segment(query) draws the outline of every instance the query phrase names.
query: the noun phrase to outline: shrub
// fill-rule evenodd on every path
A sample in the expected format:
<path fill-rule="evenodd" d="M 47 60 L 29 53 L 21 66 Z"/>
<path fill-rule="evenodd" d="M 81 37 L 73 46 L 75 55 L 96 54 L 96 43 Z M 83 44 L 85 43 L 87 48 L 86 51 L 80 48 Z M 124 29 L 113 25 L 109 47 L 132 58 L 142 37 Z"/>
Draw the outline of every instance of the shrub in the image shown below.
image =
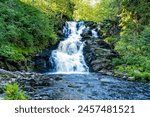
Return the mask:
<path fill-rule="evenodd" d="M 121 59 L 119 58 L 115 58 L 112 60 L 112 64 L 115 66 L 123 64 L 125 62 Z"/>
<path fill-rule="evenodd" d="M 58 41 L 56 33 L 54 32 L 54 28 L 47 15 L 41 11 L 30 4 L 28 4 L 24 3 L 19 0 L 13 0 L 7 1 L 9 0 L 2 0 L 4 1 L 0 1 L 0 15 L 1 13 L 0 22 L 0 56 L 1 56 L 9 60 L 13 60 L 14 61 L 19 60 L 21 61 L 27 57 L 24 55 L 29 55 L 29 54 L 41 51 L 47 46 L 48 46 L 49 41 L 51 44 L 55 44 Z"/>
<path fill-rule="evenodd" d="M 5 86 L 5 91 L 6 95 L 5 100 L 27 100 L 28 98 L 27 97 L 21 89 L 20 91 L 18 84 L 16 83 L 12 84 L 9 84 Z"/>

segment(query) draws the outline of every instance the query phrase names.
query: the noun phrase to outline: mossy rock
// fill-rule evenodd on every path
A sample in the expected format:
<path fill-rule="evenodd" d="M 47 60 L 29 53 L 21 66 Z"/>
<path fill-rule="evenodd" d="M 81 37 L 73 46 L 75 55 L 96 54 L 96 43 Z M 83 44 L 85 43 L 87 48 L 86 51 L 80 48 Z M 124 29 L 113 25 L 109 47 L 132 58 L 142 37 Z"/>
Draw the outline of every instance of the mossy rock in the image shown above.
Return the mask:
<path fill-rule="evenodd" d="M 80 88 L 80 86 L 77 86 L 73 84 L 69 84 L 68 87 L 73 88 Z"/>

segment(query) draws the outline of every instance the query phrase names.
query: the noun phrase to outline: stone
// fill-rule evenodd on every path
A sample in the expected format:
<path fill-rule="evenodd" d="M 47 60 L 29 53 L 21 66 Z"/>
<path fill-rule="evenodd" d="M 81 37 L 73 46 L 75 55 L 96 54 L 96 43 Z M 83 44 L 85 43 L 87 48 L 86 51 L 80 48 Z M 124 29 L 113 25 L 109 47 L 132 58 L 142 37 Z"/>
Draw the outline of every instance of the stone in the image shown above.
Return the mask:
<path fill-rule="evenodd" d="M 127 80 L 132 81 L 136 79 L 133 77 L 128 77 Z"/>
<path fill-rule="evenodd" d="M 106 75 L 112 76 L 113 74 L 113 73 L 108 71 L 107 73 L 106 71 Z"/>
<path fill-rule="evenodd" d="M 61 37 L 63 36 L 63 32 L 60 30 L 58 30 L 57 33 L 58 36 Z"/>
<path fill-rule="evenodd" d="M 111 82 L 111 80 L 104 78 L 103 78 L 99 80 L 101 81 L 99 82 L 107 83 Z"/>
<path fill-rule="evenodd" d="M 59 77 L 56 77 L 55 80 L 58 81 L 63 79 Z"/>
<path fill-rule="evenodd" d="M 138 70 L 134 70 L 135 73 L 142 73 Z"/>
<path fill-rule="evenodd" d="M 122 78 L 125 79 L 128 77 L 125 75 L 123 75 Z"/>
<path fill-rule="evenodd" d="M 83 50 L 84 58 L 85 56 L 85 61 L 89 67 L 89 70 L 92 72 L 98 72 L 103 69 L 104 70 L 108 71 L 111 70 L 112 66 L 112 58 L 118 57 L 118 53 L 114 50 L 113 49 L 108 43 L 101 39 L 94 39 L 92 38 L 90 32 L 89 34 L 87 30 L 86 29 L 83 33 L 82 37 L 83 37 L 82 41 L 86 41 L 85 46 Z M 93 27 L 98 31 L 100 32 L 98 27 L 100 27 L 102 27 L 97 24 L 93 22 L 86 22 L 86 26 L 89 27 L 89 30 L 93 29 Z M 95 27 L 96 25 L 97 27 Z M 88 41 L 87 39 L 88 37 Z"/>

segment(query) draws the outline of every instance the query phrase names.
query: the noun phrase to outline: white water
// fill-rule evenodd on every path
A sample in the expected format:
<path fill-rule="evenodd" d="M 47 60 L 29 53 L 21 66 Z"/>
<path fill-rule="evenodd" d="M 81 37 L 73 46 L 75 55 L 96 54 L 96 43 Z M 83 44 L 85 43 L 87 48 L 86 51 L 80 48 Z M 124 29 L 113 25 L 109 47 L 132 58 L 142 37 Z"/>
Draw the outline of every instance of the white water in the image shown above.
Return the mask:
<path fill-rule="evenodd" d="M 97 38 L 99 37 L 97 32 L 93 29 L 92 32 L 92 37 Z"/>
<path fill-rule="evenodd" d="M 54 71 L 57 73 L 86 73 L 90 70 L 89 69 L 84 60 L 83 52 L 84 42 L 81 41 L 82 38 L 81 35 L 82 34 L 84 27 L 85 29 L 84 22 L 66 22 L 65 26 L 64 27 L 63 32 L 65 36 L 64 41 L 61 41 L 57 49 L 52 51 L 51 60 L 52 63 L 54 67 Z"/>

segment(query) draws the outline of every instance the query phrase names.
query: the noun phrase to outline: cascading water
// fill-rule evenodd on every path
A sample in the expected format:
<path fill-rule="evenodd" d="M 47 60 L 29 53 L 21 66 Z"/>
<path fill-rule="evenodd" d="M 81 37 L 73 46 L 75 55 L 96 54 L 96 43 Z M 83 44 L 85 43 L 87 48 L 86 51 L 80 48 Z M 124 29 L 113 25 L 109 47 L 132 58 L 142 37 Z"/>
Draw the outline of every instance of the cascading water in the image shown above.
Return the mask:
<path fill-rule="evenodd" d="M 63 41 L 61 41 L 57 49 L 52 51 L 51 58 L 51 62 L 54 68 L 54 71 L 57 73 L 81 73 L 88 72 L 89 70 L 88 66 L 86 64 L 84 59 L 83 52 L 84 42 L 81 41 L 82 37 L 81 36 L 82 33 L 85 28 L 84 22 L 75 22 L 71 21 L 73 22 L 66 22 L 66 23 L 63 30 L 64 36 L 65 37 Z"/>
<path fill-rule="evenodd" d="M 97 38 L 99 37 L 97 32 L 93 29 L 92 32 L 92 37 Z"/>

